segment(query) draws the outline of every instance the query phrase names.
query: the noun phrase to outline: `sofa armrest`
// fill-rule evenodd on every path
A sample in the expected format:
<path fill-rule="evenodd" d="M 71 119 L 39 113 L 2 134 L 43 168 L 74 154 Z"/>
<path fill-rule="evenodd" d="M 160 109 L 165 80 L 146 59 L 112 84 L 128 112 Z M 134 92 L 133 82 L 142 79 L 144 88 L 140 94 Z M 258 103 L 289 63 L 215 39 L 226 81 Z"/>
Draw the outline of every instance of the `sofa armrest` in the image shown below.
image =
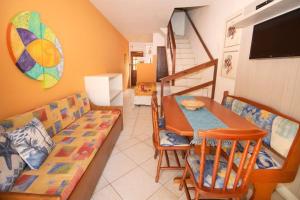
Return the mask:
<path fill-rule="evenodd" d="M 25 193 L 7 192 L 0 192 L 0 200 L 61 200 L 60 196 L 54 195 L 35 194 Z"/>

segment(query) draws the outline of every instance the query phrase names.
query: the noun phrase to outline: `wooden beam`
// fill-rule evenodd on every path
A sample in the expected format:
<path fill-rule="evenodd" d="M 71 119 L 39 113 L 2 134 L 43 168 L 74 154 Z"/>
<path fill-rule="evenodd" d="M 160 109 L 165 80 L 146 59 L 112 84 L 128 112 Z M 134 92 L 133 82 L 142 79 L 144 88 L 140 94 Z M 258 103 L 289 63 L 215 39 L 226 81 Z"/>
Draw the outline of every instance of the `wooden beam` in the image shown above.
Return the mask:
<path fill-rule="evenodd" d="M 203 39 L 197 29 L 190 16 L 186 10 L 184 10 L 185 14 L 186 14 L 187 18 L 191 24 L 197 36 L 205 50 L 210 60 L 213 60 L 213 57 L 211 53 L 205 43 Z"/>
<path fill-rule="evenodd" d="M 217 60 L 213 60 L 199 65 L 185 70 L 179 72 L 168 76 L 161 79 L 161 81 L 165 81 L 165 82 L 180 78 L 181 77 L 194 73 L 212 66 L 216 65 L 218 60 L 216 59 Z"/>
<path fill-rule="evenodd" d="M 209 81 L 209 82 L 204 83 L 200 85 L 195 86 L 179 92 L 172 94 L 173 95 L 181 95 L 197 90 L 207 87 L 211 85 L 213 85 L 213 81 Z"/>
<path fill-rule="evenodd" d="M 213 85 L 212 90 L 211 99 L 214 99 L 215 95 L 216 82 L 217 76 L 217 71 L 218 65 L 217 63 L 214 67 L 213 81 Z"/>

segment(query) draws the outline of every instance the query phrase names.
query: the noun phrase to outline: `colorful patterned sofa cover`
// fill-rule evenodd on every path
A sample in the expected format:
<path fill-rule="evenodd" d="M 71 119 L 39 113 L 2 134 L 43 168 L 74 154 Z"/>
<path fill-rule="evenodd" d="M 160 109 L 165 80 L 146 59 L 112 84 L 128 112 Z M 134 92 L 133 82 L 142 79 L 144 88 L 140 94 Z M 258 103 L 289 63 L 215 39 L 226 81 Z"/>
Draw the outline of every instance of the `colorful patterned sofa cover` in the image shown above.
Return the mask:
<path fill-rule="evenodd" d="M 44 125 L 48 133 L 56 143 L 56 146 L 38 170 L 31 170 L 25 169 L 16 181 L 11 191 L 14 192 L 53 195 L 59 196 L 63 200 L 67 199 L 85 171 L 108 134 L 120 114 L 120 110 L 112 110 L 92 111 L 86 94 L 82 93 L 70 96 L 58 101 L 55 101 L 49 104 L 29 112 L 1 121 L 0 124 L 9 130 L 17 128 L 23 125 L 34 117 L 38 118 Z"/>
<path fill-rule="evenodd" d="M 275 155 L 268 151 L 268 148 L 271 148 L 285 158 L 288 154 L 290 148 L 299 129 L 299 124 L 295 122 L 273 113 L 250 104 L 243 101 L 230 96 L 227 96 L 223 101 L 224 106 L 240 116 L 241 116 L 267 132 L 267 136 L 263 140 L 264 145 L 267 149 L 262 148 L 259 154 L 257 159 L 255 169 L 274 169 L 282 167 L 282 163 L 278 162 L 274 157 Z M 237 159 L 241 156 L 241 152 L 243 152 L 243 146 L 239 144 L 238 149 L 240 156 L 236 155 Z"/>

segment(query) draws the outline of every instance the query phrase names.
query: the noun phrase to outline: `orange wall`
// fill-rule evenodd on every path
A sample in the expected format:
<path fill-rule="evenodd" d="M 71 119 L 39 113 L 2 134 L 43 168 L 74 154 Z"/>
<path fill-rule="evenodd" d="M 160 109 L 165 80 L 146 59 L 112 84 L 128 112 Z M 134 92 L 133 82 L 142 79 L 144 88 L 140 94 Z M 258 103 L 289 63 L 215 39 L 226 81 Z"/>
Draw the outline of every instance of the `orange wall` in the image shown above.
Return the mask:
<path fill-rule="evenodd" d="M 156 56 L 153 56 L 152 63 L 147 64 L 145 63 L 141 63 L 137 65 L 137 83 L 144 82 L 156 82 L 156 68 L 157 64 Z"/>
<path fill-rule="evenodd" d="M 1 93 L 0 104 L 0 120 L 15 114 L 20 113 L 73 93 L 84 90 L 84 82 L 83 77 L 86 75 L 91 75 L 108 72 L 121 72 L 125 74 L 124 83 L 128 83 L 128 72 L 125 72 L 128 67 L 128 55 L 126 56 L 128 49 L 128 42 L 106 19 L 88 0 L 8 0 L 0 0 L 0 89 Z M 21 73 L 15 65 L 10 57 L 6 43 L 6 32 L 7 26 L 11 18 L 19 12 L 27 10 L 36 11 L 40 13 L 42 22 L 51 28 L 59 39 L 62 45 L 65 61 L 64 70 L 62 78 L 58 84 L 52 88 L 46 90 L 42 88 L 39 81 L 32 80 Z"/>

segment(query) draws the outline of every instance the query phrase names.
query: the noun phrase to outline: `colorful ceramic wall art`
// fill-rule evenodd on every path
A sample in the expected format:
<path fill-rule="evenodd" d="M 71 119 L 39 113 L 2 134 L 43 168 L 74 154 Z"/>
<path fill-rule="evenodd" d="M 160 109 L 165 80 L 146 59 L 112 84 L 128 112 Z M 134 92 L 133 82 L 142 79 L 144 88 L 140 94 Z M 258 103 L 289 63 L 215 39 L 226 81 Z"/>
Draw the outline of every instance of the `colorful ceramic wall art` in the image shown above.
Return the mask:
<path fill-rule="evenodd" d="M 17 67 L 25 74 L 29 77 L 35 80 L 41 81 L 44 88 L 50 88 L 57 84 L 62 76 L 64 63 L 63 52 L 59 41 L 53 31 L 43 23 L 41 21 L 39 13 L 35 12 L 26 11 L 21 13 L 20 13 L 14 17 L 8 27 L 8 47 L 12 58 Z"/>

